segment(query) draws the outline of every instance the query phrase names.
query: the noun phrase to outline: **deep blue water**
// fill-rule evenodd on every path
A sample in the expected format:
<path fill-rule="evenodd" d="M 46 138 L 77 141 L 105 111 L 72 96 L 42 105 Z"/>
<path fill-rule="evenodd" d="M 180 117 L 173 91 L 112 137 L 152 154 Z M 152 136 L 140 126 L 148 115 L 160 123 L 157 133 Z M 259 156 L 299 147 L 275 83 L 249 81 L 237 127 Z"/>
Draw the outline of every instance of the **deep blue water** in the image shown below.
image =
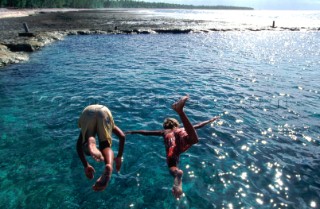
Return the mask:
<path fill-rule="evenodd" d="M 72 36 L 32 54 L 29 62 L 6 67 L 0 71 L 0 160 L 0 208 L 200 208 L 320 208 L 320 131 L 319 126 L 320 108 L 320 32 L 227 32 L 223 33 L 176 35 L 122 35 Z M 197 130 L 201 141 L 181 156 L 181 167 L 184 171 L 183 186 L 185 195 L 179 202 L 171 196 L 172 179 L 167 170 L 165 158 L 165 149 L 161 138 L 133 135 L 127 137 L 123 165 L 120 174 L 114 173 L 108 188 L 99 194 L 90 189 L 94 182 L 86 179 L 74 146 L 78 136 L 77 120 L 83 108 L 89 104 L 100 103 L 111 108 L 116 124 L 123 130 L 142 129 L 161 129 L 163 118 L 176 116 L 170 105 L 184 94 L 191 95 L 185 110 L 193 124 L 220 114 L 220 121 Z M 96 179 L 103 170 L 103 165 L 89 160 L 96 169 Z M 113 147 L 117 151 L 118 142 L 115 136 Z"/>

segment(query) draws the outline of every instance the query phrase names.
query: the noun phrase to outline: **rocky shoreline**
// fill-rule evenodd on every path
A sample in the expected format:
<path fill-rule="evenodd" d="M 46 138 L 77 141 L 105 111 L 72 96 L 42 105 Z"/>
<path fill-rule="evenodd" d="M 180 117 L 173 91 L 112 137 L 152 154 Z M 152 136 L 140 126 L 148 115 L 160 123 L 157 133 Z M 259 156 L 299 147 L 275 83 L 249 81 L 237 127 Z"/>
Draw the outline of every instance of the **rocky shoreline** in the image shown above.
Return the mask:
<path fill-rule="evenodd" d="M 0 67 L 19 62 L 28 60 L 28 54 L 41 48 L 57 40 L 60 40 L 69 35 L 111 34 L 142 34 L 165 33 L 179 34 L 186 33 L 206 33 L 214 31 L 240 31 L 240 29 L 234 29 L 226 28 L 222 29 L 205 27 L 205 21 L 183 20 L 157 16 L 148 15 L 148 13 L 142 13 L 137 10 L 132 9 L 128 10 L 124 9 L 104 9 L 102 10 L 59 10 L 41 11 L 36 12 L 32 11 L 29 16 L 19 17 L 0 18 Z M 251 31 L 274 30 L 287 31 L 297 31 L 304 30 L 304 28 L 277 28 L 269 26 L 262 28 L 248 28 L 244 30 Z M 30 34 L 24 34 L 23 23 L 27 23 L 30 30 Z M 307 29 L 310 30 L 320 30 L 320 28 Z"/>
<path fill-rule="evenodd" d="M 167 29 L 163 29 L 159 24 L 163 18 L 140 15 L 133 10 L 109 9 L 104 10 L 53 10 L 47 11 L 40 10 L 37 12 L 33 10 L 25 11 L 12 11 L 14 14 L 5 16 L 0 19 L 0 67 L 15 63 L 28 60 L 29 53 L 38 50 L 54 41 L 63 39 L 66 35 L 79 35 L 102 34 L 139 34 L 162 33 L 187 33 L 191 30 L 172 29 L 176 26 L 176 22 L 172 20 L 166 20 L 167 24 Z M 23 26 L 26 22 L 29 29 L 29 33 L 24 33 L 26 32 Z M 25 13 L 28 16 L 20 16 Z M 177 28 L 181 28 L 179 25 Z"/>

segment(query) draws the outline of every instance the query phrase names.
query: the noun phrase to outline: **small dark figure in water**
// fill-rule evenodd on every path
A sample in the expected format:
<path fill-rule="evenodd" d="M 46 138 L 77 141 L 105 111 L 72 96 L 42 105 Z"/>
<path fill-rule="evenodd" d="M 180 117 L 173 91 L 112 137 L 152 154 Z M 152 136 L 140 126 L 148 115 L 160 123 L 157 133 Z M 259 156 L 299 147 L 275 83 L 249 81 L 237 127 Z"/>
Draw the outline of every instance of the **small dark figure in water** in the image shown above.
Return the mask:
<path fill-rule="evenodd" d="M 96 191 L 100 191 L 104 190 L 107 186 L 112 174 L 113 168 L 113 161 L 115 161 L 117 171 L 119 171 L 121 167 L 122 162 L 122 158 L 125 140 L 125 136 L 121 129 L 115 125 L 112 115 L 110 111 L 107 107 L 100 105 L 90 105 L 84 109 L 80 117 L 78 124 L 81 129 L 77 143 L 77 152 L 85 170 L 85 175 L 90 179 L 94 178 L 95 169 L 86 161 L 85 155 L 91 155 L 97 162 L 104 161 L 105 165 L 104 171 L 100 177 L 92 187 Z M 118 154 L 116 158 L 114 158 L 114 154 L 111 148 L 112 140 L 111 136 L 113 132 L 120 140 Z M 96 141 L 95 136 L 98 135 L 99 143 L 99 150 L 96 145 Z"/>
<path fill-rule="evenodd" d="M 187 150 L 194 144 L 198 143 L 199 140 L 195 129 L 201 128 L 207 124 L 212 122 L 218 119 L 220 117 L 215 117 L 211 119 L 197 124 L 193 126 L 190 122 L 188 118 L 183 110 L 186 101 L 188 100 L 189 96 L 185 96 L 171 106 L 177 112 L 185 128 L 179 128 L 179 123 L 176 119 L 172 118 L 168 118 L 164 120 L 163 126 L 164 130 L 149 131 L 145 130 L 128 131 L 126 134 L 139 134 L 146 135 L 163 136 L 166 149 L 167 160 L 167 164 L 169 168 L 170 173 L 174 178 L 174 182 L 172 190 L 174 197 L 179 198 L 183 194 L 182 187 L 182 181 L 183 171 L 178 168 L 179 158 L 180 154 L 181 154 Z"/>

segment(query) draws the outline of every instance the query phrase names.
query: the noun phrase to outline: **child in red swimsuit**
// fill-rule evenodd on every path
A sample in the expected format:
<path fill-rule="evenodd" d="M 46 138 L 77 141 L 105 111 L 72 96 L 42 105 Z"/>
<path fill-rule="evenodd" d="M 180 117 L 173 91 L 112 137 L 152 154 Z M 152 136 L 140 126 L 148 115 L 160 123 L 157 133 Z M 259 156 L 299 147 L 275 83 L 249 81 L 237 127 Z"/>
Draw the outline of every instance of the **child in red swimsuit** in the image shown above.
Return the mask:
<path fill-rule="evenodd" d="M 179 128 L 179 123 L 176 119 L 172 118 L 168 118 L 164 120 L 163 126 L 164 130 L 152 131 L 143 130 L 131 131 L 126 132 L 126 134 L 137 134 L 159 136 L 163 136 L 166 149 L 167 160 L 167 164 L 169 168 L 170 173 L 174 178 L 174 184 L 172 190 L 174 197 L 179 198 L 182 194 L 182 181 L 183 171 L 178 168 L 179 158 L 180 154 L 184 152 L 190 148 L 194 144 L 198 143 L 198 137 L 195 129 L 200 128 L 207 124 L 212 122 L 218 119 L 220 117 L 215 117 L 209 120 L 200 123 L 193 126 L 190 122 L 188 118 L 183 110 L 185 103 L 189 98 L 189 96 L 185 96 L 171 106 L 177 112 L 185 128 Z"/>

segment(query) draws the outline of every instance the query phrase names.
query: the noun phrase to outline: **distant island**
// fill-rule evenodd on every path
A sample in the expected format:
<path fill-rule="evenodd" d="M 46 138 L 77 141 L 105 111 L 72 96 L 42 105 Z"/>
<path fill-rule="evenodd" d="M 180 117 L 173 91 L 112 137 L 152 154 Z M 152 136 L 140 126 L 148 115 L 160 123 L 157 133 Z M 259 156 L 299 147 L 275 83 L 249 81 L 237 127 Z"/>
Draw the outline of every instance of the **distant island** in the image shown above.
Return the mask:
<path fill-rule="evenodd" d="M 0 7 L 13 8 L 29 8 L 27 9 L 36 8 L 152 8 L 175 9 L 206 9 L 229 10 L 253 10 L 253 8 L 248 7 L 226 6 L 219 5 L 215 6 L 207 6 L 203 5 L 199 6 L 192 5 L 174 4 L 153 2 L 149 2 L 129 0 L 69 0 L 34 0 L 30 1 L 22 0 L 7 0 L 5 1 L 0 1 Z"/>

